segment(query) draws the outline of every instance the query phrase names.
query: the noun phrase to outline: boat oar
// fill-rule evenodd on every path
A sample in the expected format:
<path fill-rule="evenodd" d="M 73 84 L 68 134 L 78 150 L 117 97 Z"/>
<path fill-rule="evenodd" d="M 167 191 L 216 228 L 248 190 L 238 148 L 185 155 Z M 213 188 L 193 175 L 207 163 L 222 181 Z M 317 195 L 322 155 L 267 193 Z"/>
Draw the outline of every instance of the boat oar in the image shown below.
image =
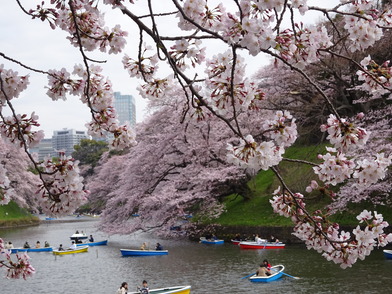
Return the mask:
<path fill-rule="evenodd" d="M 298 277 L 292 276 L 286 273 L 282 272 L 282 274 L 292 278 L 295 279 L 301 279 Z"/>
<path fill-rule="evenodd" d="M 301 279 L 298 277 L 292 276 L 284 272 L 281 272 L 282 274 L 292 278 L 295 279 Z M 272 269 L 274 271 L 278 271 L 276 269 Z"/>
<path fill-rule="evenodd" d="M 241 279 L 241 280 L 249 277 L 255 274 L 256 273 L 252 273 L 242 278 Z"/>

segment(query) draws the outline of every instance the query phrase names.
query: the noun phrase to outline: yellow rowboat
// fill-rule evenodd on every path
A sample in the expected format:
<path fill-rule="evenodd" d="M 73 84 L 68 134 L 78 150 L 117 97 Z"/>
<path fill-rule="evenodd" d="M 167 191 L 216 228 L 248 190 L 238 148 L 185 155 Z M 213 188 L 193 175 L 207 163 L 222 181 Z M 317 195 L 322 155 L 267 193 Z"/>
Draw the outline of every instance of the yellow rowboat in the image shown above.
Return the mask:
<path fill-rule="evenodd" d="M 53 250 L 53 254 L 58 255 L 72 254 L 76 253 L 87 252 L 89 247 L 90 246 L 81 246 L 76 249 L 72 250 L 73 249 L 58 250 Z"/>
<path fill-rule="evenodd" d="M 191 286 L 174 286 L 176 287 L 172 287 L 157 289 L 153 289 L 149 290 L 149 294 L 190 294 L 191 288 Z M 128 292 L 128 294 L 140 294 L 140 292 Z"/>

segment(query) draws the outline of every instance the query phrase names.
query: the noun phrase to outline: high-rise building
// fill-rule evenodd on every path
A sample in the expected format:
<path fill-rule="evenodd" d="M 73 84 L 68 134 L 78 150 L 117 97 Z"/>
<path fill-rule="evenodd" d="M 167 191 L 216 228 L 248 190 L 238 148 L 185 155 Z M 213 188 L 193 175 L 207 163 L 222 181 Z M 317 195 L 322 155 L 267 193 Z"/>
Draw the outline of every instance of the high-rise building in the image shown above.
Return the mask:
<path fill-rule="evenodd" d="M 57 151 L 61 151 L 61 150 L 65 151 L 65 156 L 69 156 L 73 153 L 74 149 L 74 146 L 79 144 L 82 139 L 89 139 L 89 137 L 86 132 L 87 131 L 77 131 L 73 129 L 64 129 L 60 131 L 54 131 L 52 138 L 52 140 L 53 148 Z"/>
<path fill-rule="evenodd" d="M 58 156 L 58 154 L 53 147 L 52 142 L 52 138 L 43 138 L 37 146 L 29 149 L 29 152 L 32 153 L 36 153 L 38 154 L 38 158 L 39 160 L 43 160 L 46 157 L 53 157 Z"/>
<path fill-rule="evenodd" d="M 128 121 L 131 127 L 135 127 L 136 123 L 136 111 L 135 100 L 133 96 L 131 95 L 123 95 L 122 96 L 120 92 L 114 92 L 114 104 L 118 118 L 120 124 L 124 124 L 127 120 Z"/>

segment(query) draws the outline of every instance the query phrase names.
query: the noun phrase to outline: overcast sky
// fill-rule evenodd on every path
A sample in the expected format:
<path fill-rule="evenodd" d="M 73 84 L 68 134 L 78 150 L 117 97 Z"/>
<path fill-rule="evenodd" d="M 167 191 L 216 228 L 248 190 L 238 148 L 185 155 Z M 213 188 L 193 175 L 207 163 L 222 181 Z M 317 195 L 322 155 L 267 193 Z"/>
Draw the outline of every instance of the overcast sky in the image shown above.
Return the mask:
<path fill-rule="evenodd" d="M 74 64 L 83 63 L 78 49 L 70 45 L 66 38 L 66 33 L 59 29 L 53 30 L 49 28 L 48 24 L 37 19 L 33 20 L 21 11 L 15 0 L 1 0 L 0 9 L 0 52 L 33 68 L 46 71 L 65 67 L 68 71 L 72 71 Z M 60 130 L 64 128 L 73 128 L 79 130 L 85 130 L 84 126 L 91 118 L 87 107 L 81 103 L 77 97 L 69 96 L 67 101 L 61 101 L 53 102 L 46 94 L 47 77 L 43 75 L 32 73 L 27 70 L 0 58 L 0 64 L 4 64 L 6 69 L 17 70 L 20 75 L 30 74 L 30 84 L 28 89 L 21 94 L 19 98 L 12 100 L 17 112 L 29 114 L 34 111 L 39 115 L 41 127 L 45 132 L 45 137 L 51 137 L 54 130 Z M 100 60 L 107 60 L 107 64 L 101 65 L 104 69 L 104 75 L 108 76 L 113 85 L 113 90 L 134 96 L 136 101 L 137 117 L 137 122 L 141 122 L 145 117 L 146 101 L 140 97 L 136 88 L 139 84 L 138 80 L 130 78 L 122 66 L 121 60 L 124 53 L 135 58 L 139 31 L 120 12 L 108 9 L 106 13 L 107 24 L 110 28 L 116 23 L 120 23 L 122 28 L 129 33 L 126 50 L 121 54 L 108 56 L 100 53 L 86 53 L 91 57 Z M 269 62 L 267 58 L 259 57 L 252 59 L 248 68 L 249 73 L 253 73 L 259 68 Z M 28 9 L 33 7 L 42 1 L 21 0 L 22 4 Z M 321 0 L 307 2 L 312 5 L 325 2 Z M 166 8 L 165 1 L 159 0 L 159 4 Z M 328 4 L 335 3 L 339 0 L 331 0 Z M 138 5 L 133 5 L 136 10 Z M 168 28 L 173 29 L 173 25 Z"/>

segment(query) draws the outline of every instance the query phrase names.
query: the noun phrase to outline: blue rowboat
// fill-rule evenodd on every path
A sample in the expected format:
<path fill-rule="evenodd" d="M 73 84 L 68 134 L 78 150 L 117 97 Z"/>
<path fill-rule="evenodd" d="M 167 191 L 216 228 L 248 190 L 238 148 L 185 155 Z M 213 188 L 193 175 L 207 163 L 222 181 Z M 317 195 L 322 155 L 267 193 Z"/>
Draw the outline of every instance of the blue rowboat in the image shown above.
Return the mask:
<path fill-rule="evenodd" d="M 392 259 L 392 250 L 383 250 L 384 256 L 388 259 Z"/>
<path fill-rule="evenodd" d="M 216 239 L 218 240 L 207 239 L 204 237 L 200 237 L 200 242 L 204 244 L 224 244 L 224 240 Z"/>
<path fill-rule="evenodd" d="M 79 247 L 80 246 L 87 246 L 85 245 L 92 246 L 98 246 L 107 245 L 108 240 L 102 240 L 104 241 L 90 242 L 75 244 Z"/>
<path fill-rule="evenodd" d="M 43 247 L 41 248 L 14 248 L 10 249 L 11 251 L 11 253 L 26 252 L 51 252 L 53 251 L 53 247 Z"/>
<path fill-rule="evenodd" d="M 271 268 L 272 275 L 268 276 L 257 276 L 256 274 L 252 275 L 249 279 L 251 282 L 255 282 L 257 283 L 261 282 L 262 283 L 266 283 L 274 281 L 279 279 L 282 277 L 284 269 L 284 266 L 282 265 L 276 265 Z"/>
<path fill-rule="evenodd" d="M 168 250 L 144 250 L 126 249 L 120 249 L 122 256 L 145 256 L 164 255 L 168 255 Z"/>

